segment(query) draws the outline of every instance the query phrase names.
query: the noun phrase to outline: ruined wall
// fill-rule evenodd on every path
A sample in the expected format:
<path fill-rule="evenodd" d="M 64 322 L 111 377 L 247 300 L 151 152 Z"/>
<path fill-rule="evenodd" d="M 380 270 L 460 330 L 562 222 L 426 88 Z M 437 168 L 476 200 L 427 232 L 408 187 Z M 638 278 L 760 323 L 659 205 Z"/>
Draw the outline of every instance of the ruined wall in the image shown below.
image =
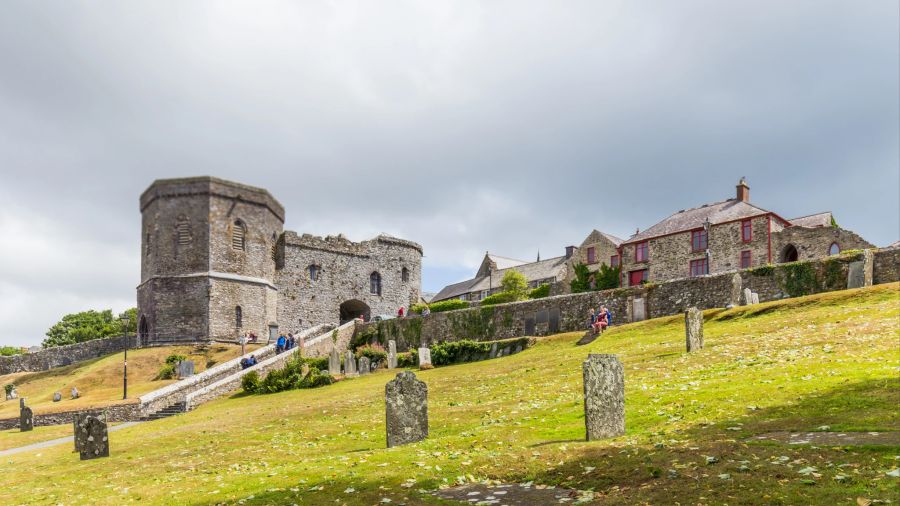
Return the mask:
<path fill-rule="evenodd" d="M 122 351 L 124 347 L 124 341 L 122 336 L 99 339 L 63 346 L 44 349 L 36 352 L 4 357 L 0 357 L 0 375 L 4 375 L 19 372 L 36 372 L 48 370 L 56 367 L 60 367 Z M 135 336 L 129 336 L 129 347 L 134 348 L 139 345 Z"/>
<path fill-rule="evenodd" d="M 355 243 L 340 236 L 323 238 L 286 232 L 279 242 L 276 256 L 278 265 L 275 283 L 279 290 L 278 307 L 278 320 L 284 330 L 295 331 L 300 327 L 299 320 L 303 320 L 302 329 L 317 323 L 340 323 L 340 305 L 348 301 L 358 301 L 368 307 L 370 316 L 396 314 L 400 306 L 407 308 L 418 301 L 420 295 L 422 250 L 419 244 L 387 236 L 380 236 L 372 240 Z M 381 276 L 381 295 L 370 292 L 370 275 L 377 271 Z M 317 280 L 311 279 L 309 268 L 312 264 L 319 267 Z M 408 272 L 407 281 L 403 280 L 403 268 Z"/>
<path fill-rule="evenodd" d="M 773 235 L 773 262 L 781 262 L 785 250 L 789 244 L 794 246 L 798 253 L 798 261 L 807 260 L 829 256 L 829 251 L 832 244 L 837 243 L 842 251 L 857 249 L 873 248 L 874 246 L 855 233 L 838 227 L 802 227 L 796 226 L 787 228 Z"/>
<path fill-rule="evenodd" d="M 604 303 L 612 312 L 614 325 L 628 322 L 632 311 L 631 303 L 635 298 L 643 301 L 647 317 L 652 318 L 680 314 L 688 307 L 695 306 L 701 309 L 724 307 L 734 300 L 733 272 L 675 280 L 669 282 L 644 286 L 558 296 L 481 308 L 473 308 L 432 314 L 427 317 L 414 317 L 360 325 L 358 331 L 383 344 L 395 339 L 399 352 L 438 342 L 466 339 L 485 341 L 522 336 L 540 336 L 558 332 L 581 331 L 587 328 L 589 311 Z M 849 264 L 863 258 L 861 253 L 802 262 L 765 266 L 737 271 L 741 279 L 740 288 L 749 288 L 758 294 L 762 302 L 819 292 L 846 289 Z M 900 256 L 900 249 L 878 250 L 874 254 L 874 278 L 877 283 L 897 282 L 900 275 L 896 266 Z"/>

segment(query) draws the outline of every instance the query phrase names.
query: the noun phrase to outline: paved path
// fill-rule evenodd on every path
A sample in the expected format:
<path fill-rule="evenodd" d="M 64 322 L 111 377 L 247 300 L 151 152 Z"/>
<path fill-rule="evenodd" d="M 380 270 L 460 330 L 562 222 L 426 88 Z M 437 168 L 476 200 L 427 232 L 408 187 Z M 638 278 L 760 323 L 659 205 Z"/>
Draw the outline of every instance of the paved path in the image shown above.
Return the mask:
<path fill-rule="evenodd" d="M 7 456 L 23 452 L 47 448 L 66 443 L 70 443 L 74 441 L 74 436 L 69 436 L 67 437 L 59 438 L 32 444 L 26 446 L 0 451 L 0 456 Z M 135 425 L 143 422 L 134 421 L 132 422 L 127 422 L 112 426 L 107 431 L 112 432 Z"/>

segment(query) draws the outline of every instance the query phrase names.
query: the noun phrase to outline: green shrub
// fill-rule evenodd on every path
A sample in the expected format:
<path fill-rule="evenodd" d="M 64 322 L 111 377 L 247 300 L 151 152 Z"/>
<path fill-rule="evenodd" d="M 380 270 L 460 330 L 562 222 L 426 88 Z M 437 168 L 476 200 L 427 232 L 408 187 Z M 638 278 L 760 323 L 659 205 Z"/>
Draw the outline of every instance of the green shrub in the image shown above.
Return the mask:
<path fill-rule="evenodd" d="M 12 392 L 14 390 L 15 386 L 14 384 L 6 384 L 4 387 L 6 395 L 9 396 Z"/>
<path fill-rule="evenodd" d="M 12 346 L 2 346 L 0 349 L 0 356 L 10 356 L 17 355 L 23 353 L 21 348 Z"/>
<path fill-rule="evenodd" d="M 355 354 L 356 358 L 367 357 L 371 364 L 387 361 L 387 353 L 381 345 L 375 343 L 358 348 Z"/>
<path fill-rule="evenodd" d="M 498 348 L 511 347 L 521 345 L 523 349 L 529 347 L 530 338 L 516 338 L 496 341 L 480 341 L 464 340 L 449 342 L 443 342 L 432 345 L 431 352 L 432 364 L 438 366 L 484 360 L 489 358 L 492 347 L 496 344 Z"/>
<path fill-rule="evenodd" d="M 167 363 L 161 367 L 157 375 L 153 380 L 164 380 L 175 379 L 176 375 L 176 368 L 175 364 L 169 364 Z"/>
<path fill-rule="evenodd" d="M 432 313 L 435 313 L 469 308 L 470 304 L 466 301 L 458 299 L 451 299 L 432 303 L 427 305 Z M 414 304 L 410 309 L 410 313 L 421 314 L 427 304 Z"/>
<path fill-rule="evenodd" d="M 259 375 L 257 371 L 251 371 L 242 377 L 241 382 L 242 388 L 245 392 L 250 393 L 256 393 L 259 388 L 260 380 Z"/>
<path fill-rule="evenodd" d="M 180 362 L 186 360 L 186 356 L 183 355 L 173 354 L 171 355 L 170 355 L 165 359 L 165 363 L 169 365 L 175 365 Z"/>
<path fill-rule="evenodd" d="M 521 273 L 514 269 L 510 269 L 504 274 L 501 280 L 501 291 L 507 293 L 513 294 L 515 300 L 524 300 L 527 296 L 528 288 L 527 279 L 524 274 Z"/>
<path fill-rule="evenodd" d="M 329 373 L 320 371 L 318 368 L 311 367 L 307 375 L 303 379 L 300 384 L 300 388 L 315 388 L 328 385 L 334 383 L 334 379 Z"/>
<path fill-rule="evenodd" d="M 307 374 L 303 373 L 304 365 L 309 365 L 309 360 L 300 358 L 291 358 L 282 369 L 272 371 L 260 381 L 256 371 L 246 374 L 242 380 L 242 385 L 247 376 L 256 375 L 256 380 L 248 380 L 250 389 L 244 388 L 248 392 L 261 394 L 268 393 L 275 393 L 294 389 L 313 388 L 332 384 L 334 380 L 328 373 L 317 367 L 310 366 Z"/>
<path fill-rule="evenodd" d="M 310 368 L 310 369 L 314 368 L 323 371 L 328 369 L 328 357 L 320 357 L 318 358 L 304 358 L 303 360 Z"/>
<path fill-rule="evenodd" d="M 416 367 L 418 360 L 417 354 L 413 352 L 403 352 L 397 354 L 397 367 L 399 368 Z"/>
<path fill-rule="evenodd" d="M 772 276 L 775 271 L 775 267 L 770 264 L 754 268 L 749 271 L 752 275 L 764 277 Z"/>
<path fill-rule="evenodd" d="M 573 293 L 579 293 L 591 291 L 591 276 L 594 276 L 594 286 L 593 290 L 602 290 L 619 288 L 620 282 L 621 267 L 612 268 L 602 263 L 597 271 L 592 274 L 586 264 L 577 264 L 574 266 L 575 276 L 570 285 Z"/>
<path fill-rule="evenodd" d="M 543 298 L 549 296 L 550 292 L 550 284 L 543 284 L 529 291 L 528 296 L 529 299 L 536 299 Z"/>
<path fill-rule="evenodd" d="M 782 265 L 785 275 L 783 289 L 792 297 L 798 297 L 817 293 L 819 285 L 815 268 L 810 262 L 797 262 Z"/>
<path fill-rule="evenodd" d="M 487 306 L 512 302 L 519 300 L 517 294 L 510 292 L 500 292 L 486 297 L 480 301 L 480 306 L 484 307 Z"/>

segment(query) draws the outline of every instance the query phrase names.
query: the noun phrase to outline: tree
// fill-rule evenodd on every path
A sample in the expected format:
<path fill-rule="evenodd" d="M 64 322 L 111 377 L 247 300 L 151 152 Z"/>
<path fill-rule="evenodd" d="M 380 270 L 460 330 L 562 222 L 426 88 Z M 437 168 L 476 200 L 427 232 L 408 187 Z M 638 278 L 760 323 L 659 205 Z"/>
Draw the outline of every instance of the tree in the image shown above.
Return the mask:
<path fill-rule="evenodd" d="M 111 310 L 100 311 L 90 310 L 66 315 L 46 332 L 47 339 L 43 341 L 42 346 L 46 348 L 71 344 L 117 335 L 122 335 L 123 329 L 119 317 L 114 317 Z M 124 312 L 129 318 L 126 331 L 133 334 L 137 326 L 137 308 L 132 308 Z"/>
<path fill-rule="evenodd" d="M 501 288 L 502 292 L 510 293 L 514 300 L 522 300 L 526 298 L 528 293 L 528 285 L 527 278 L 521 273 L 513 269 L 506 272 L 501 281 Z"/>
<path fill-rule="evenodd" d="M 591 273 L 585 264 L 576 264 L 574 267 L 575 277 L 570 283 L 571 288 L 573 293 L 592 291 L 590 277 L 594 275 L 594 285 L 593 290 L 601 290 L 615 288 L 619 287 L 621 267 L 610 268 L 604 262 L 596 272 Z"/>

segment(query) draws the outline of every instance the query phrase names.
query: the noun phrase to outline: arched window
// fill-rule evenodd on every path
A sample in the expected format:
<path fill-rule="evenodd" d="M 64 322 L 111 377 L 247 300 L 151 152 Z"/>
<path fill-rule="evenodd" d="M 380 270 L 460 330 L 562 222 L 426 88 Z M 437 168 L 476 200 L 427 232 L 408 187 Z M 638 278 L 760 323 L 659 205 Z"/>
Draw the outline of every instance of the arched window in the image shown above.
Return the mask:
<path fill-rule="evenodd" d="M 246 231 L 246 226 L 242 220 L 239 219 L 234 221 L 232 232 L 232 246 L 234 250 L 243 251 L 245 250 L 246 240 L 245 241 Z"/>
<path fill-rule="evenodd" d="M 835 242 L 830 245 L 829 250 L 829 255 L 833 256 L 836 255 L 840 254 L 841 250 L 840 246 Z"/>
<path fill-rule="evenodd" d="M 242 310 L 241 306 L 236 306 L 235 309 L 235 325 L 238 329 L 242 328 Z"/>
<path fill-rule="evenodd" d="M 403 282 L 408 282 L 409 280 L 409 270 L 405 267 L 403 267 L 401 271 L 401 278 Z"/>
<path fill-rule="evenodd" d="M 180 215 L 176 224 L 176 240 L 178 245 L 189 245 L 192 239 L 191 227 L 189 218 Z"/>
<path fill-rule="evenodd" d="M 370 293 L 374 295 L 381 295 L 382 291 L 382 287 L 381 278 L 380 274 L 377 272 L 373 272 L 370 276 Z"/>
<path fill-rule="evenodd" d="M 319 276 L 321 272 L 321 267 L 314 264 L 308 266 L 309 279 L 312 281 L 319 281 Z"/>

